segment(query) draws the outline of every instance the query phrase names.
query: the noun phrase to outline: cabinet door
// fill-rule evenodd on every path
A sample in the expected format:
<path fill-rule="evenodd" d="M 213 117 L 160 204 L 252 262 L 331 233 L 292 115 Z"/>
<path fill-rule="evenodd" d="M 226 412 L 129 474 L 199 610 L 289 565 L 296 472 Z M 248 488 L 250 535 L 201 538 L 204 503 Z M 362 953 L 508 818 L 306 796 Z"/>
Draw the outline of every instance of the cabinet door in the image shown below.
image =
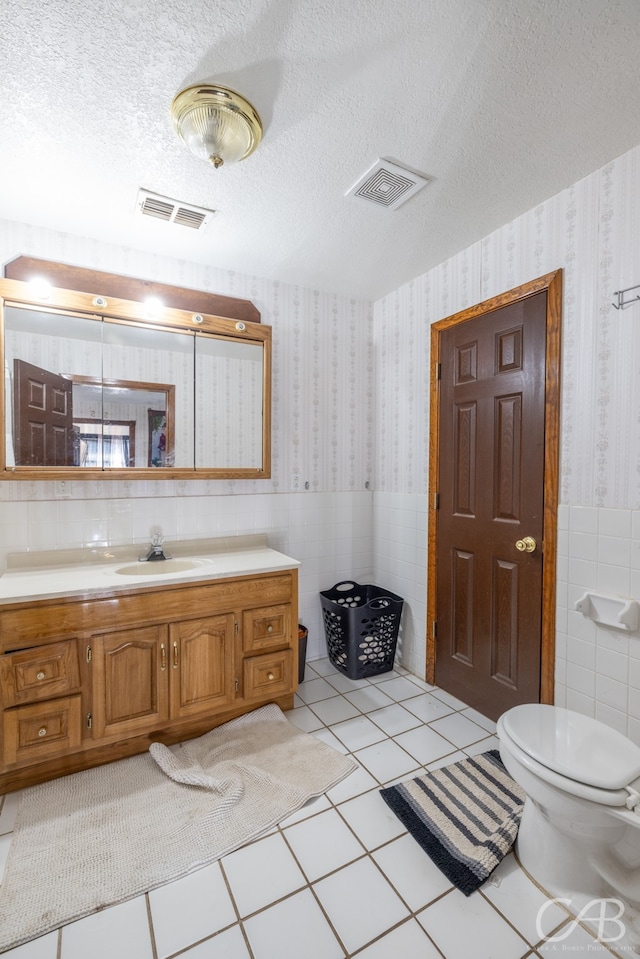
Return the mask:
<path fill-rule="evenodd" d="M 175 623 L 170 625 L 170 710 L 172 719 L 213 712 L 232 703 L 234 686 L 233 663 L 234 613 Z"/>
<path fill-rule="evenodd" d="M 138 734 L 162 725 L 168 717 L 168 684 L 167 680 L 169 655 L 166 626 L 150 626 L 108 633 L 93 638 L 93 718 L 94 738 L 115 736 L 122 737 Z"/>

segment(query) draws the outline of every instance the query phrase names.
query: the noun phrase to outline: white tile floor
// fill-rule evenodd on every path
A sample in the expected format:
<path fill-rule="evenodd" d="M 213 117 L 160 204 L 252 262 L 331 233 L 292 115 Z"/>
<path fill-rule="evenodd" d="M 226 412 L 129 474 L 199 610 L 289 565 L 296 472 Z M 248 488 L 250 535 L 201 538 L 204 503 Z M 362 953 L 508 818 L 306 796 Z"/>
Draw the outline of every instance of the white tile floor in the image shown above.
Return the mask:
<path fill-rule="evenodd" d="M 380 787 L 497 746 L 493 723 L 445 692 L 429 686 L 401 669 L 368 680 L 352 681 L 335 671 L 327 659 L 308 664 L 290 721 L 359 761 L 359 768 L 328 793 L 265 836 L 189 876 L 86 918 L 3 954 L 8 959 L 165 959 L 179 955 L 185 959 L 385 959 L 396 956 L 406 959 L 539 959 L 555 954 L 611 958 L 611 953 L 553 903 L 544 911 L 543 933 L 565 929 L 567 937 L 555 943 L 545 942 L 537 930 L 536 917 L 546 898 L 522 871 L 510 854 L 480 891 L 467 898 L 453 888 L 397 820 L 379 795 Z M 0 871 L 7 853 L 18 797 L 9 795 L 0 809 Z M 39 879 L 55 883 L 55 876 Z"/>

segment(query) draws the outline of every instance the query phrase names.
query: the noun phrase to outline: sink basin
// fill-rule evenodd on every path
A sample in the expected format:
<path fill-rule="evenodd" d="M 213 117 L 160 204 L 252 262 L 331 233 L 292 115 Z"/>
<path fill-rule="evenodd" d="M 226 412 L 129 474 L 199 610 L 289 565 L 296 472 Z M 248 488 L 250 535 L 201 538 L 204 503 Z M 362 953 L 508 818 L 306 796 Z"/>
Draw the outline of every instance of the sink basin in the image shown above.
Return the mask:
<path fill-rule="evenodd" d="M 169 559 L 164 561 L 138 562 L 115 569 L 114 572 L 121 575 L 136 576 L 159 576 L 172 574 L 192 570 L 206 565 L 211 561 L 207 560 L 179 559 Z"/>

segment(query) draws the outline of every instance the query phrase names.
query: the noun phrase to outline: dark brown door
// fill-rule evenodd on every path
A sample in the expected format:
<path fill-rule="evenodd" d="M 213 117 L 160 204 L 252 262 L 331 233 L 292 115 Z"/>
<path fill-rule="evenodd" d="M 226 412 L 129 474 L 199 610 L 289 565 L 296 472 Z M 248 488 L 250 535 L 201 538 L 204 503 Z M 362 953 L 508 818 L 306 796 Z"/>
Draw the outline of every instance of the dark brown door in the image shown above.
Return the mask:
<path fill-rule="evenodd" d="M 15 358 L 14 363 L 14 433 L 16 466 L 70 466 L 74 465 L 73 450 L 72 382 L 68 379 Z"/>
<path fill-rule="evenodd" d="M 440 349 L 439 500 L 437 518 L 437 597 L 436 684 L 493 719 L 517 703 L 540 701 L 541 677 L 542 560 L 545 458 L 545 366 L 547 295 L 545 291 L 442 330 Z"/>

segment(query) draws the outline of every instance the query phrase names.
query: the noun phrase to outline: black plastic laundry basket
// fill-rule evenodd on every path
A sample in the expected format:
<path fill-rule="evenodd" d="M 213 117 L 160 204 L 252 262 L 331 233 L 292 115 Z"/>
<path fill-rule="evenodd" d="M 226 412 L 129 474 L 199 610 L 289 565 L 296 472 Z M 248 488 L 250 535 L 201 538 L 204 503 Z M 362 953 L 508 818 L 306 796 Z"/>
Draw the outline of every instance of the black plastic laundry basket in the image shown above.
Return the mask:
<path fill-rule="evenodd" d="M 394 662 L 403 603 L 403 599 L 390 591 L 374 585 L 361 585 L 351 581 L 342 581 L 329 590 L 320 592 L 326 641 L 330 662 L 339 670 L 353 680 L 367 677 L 392 670 Z"/>

